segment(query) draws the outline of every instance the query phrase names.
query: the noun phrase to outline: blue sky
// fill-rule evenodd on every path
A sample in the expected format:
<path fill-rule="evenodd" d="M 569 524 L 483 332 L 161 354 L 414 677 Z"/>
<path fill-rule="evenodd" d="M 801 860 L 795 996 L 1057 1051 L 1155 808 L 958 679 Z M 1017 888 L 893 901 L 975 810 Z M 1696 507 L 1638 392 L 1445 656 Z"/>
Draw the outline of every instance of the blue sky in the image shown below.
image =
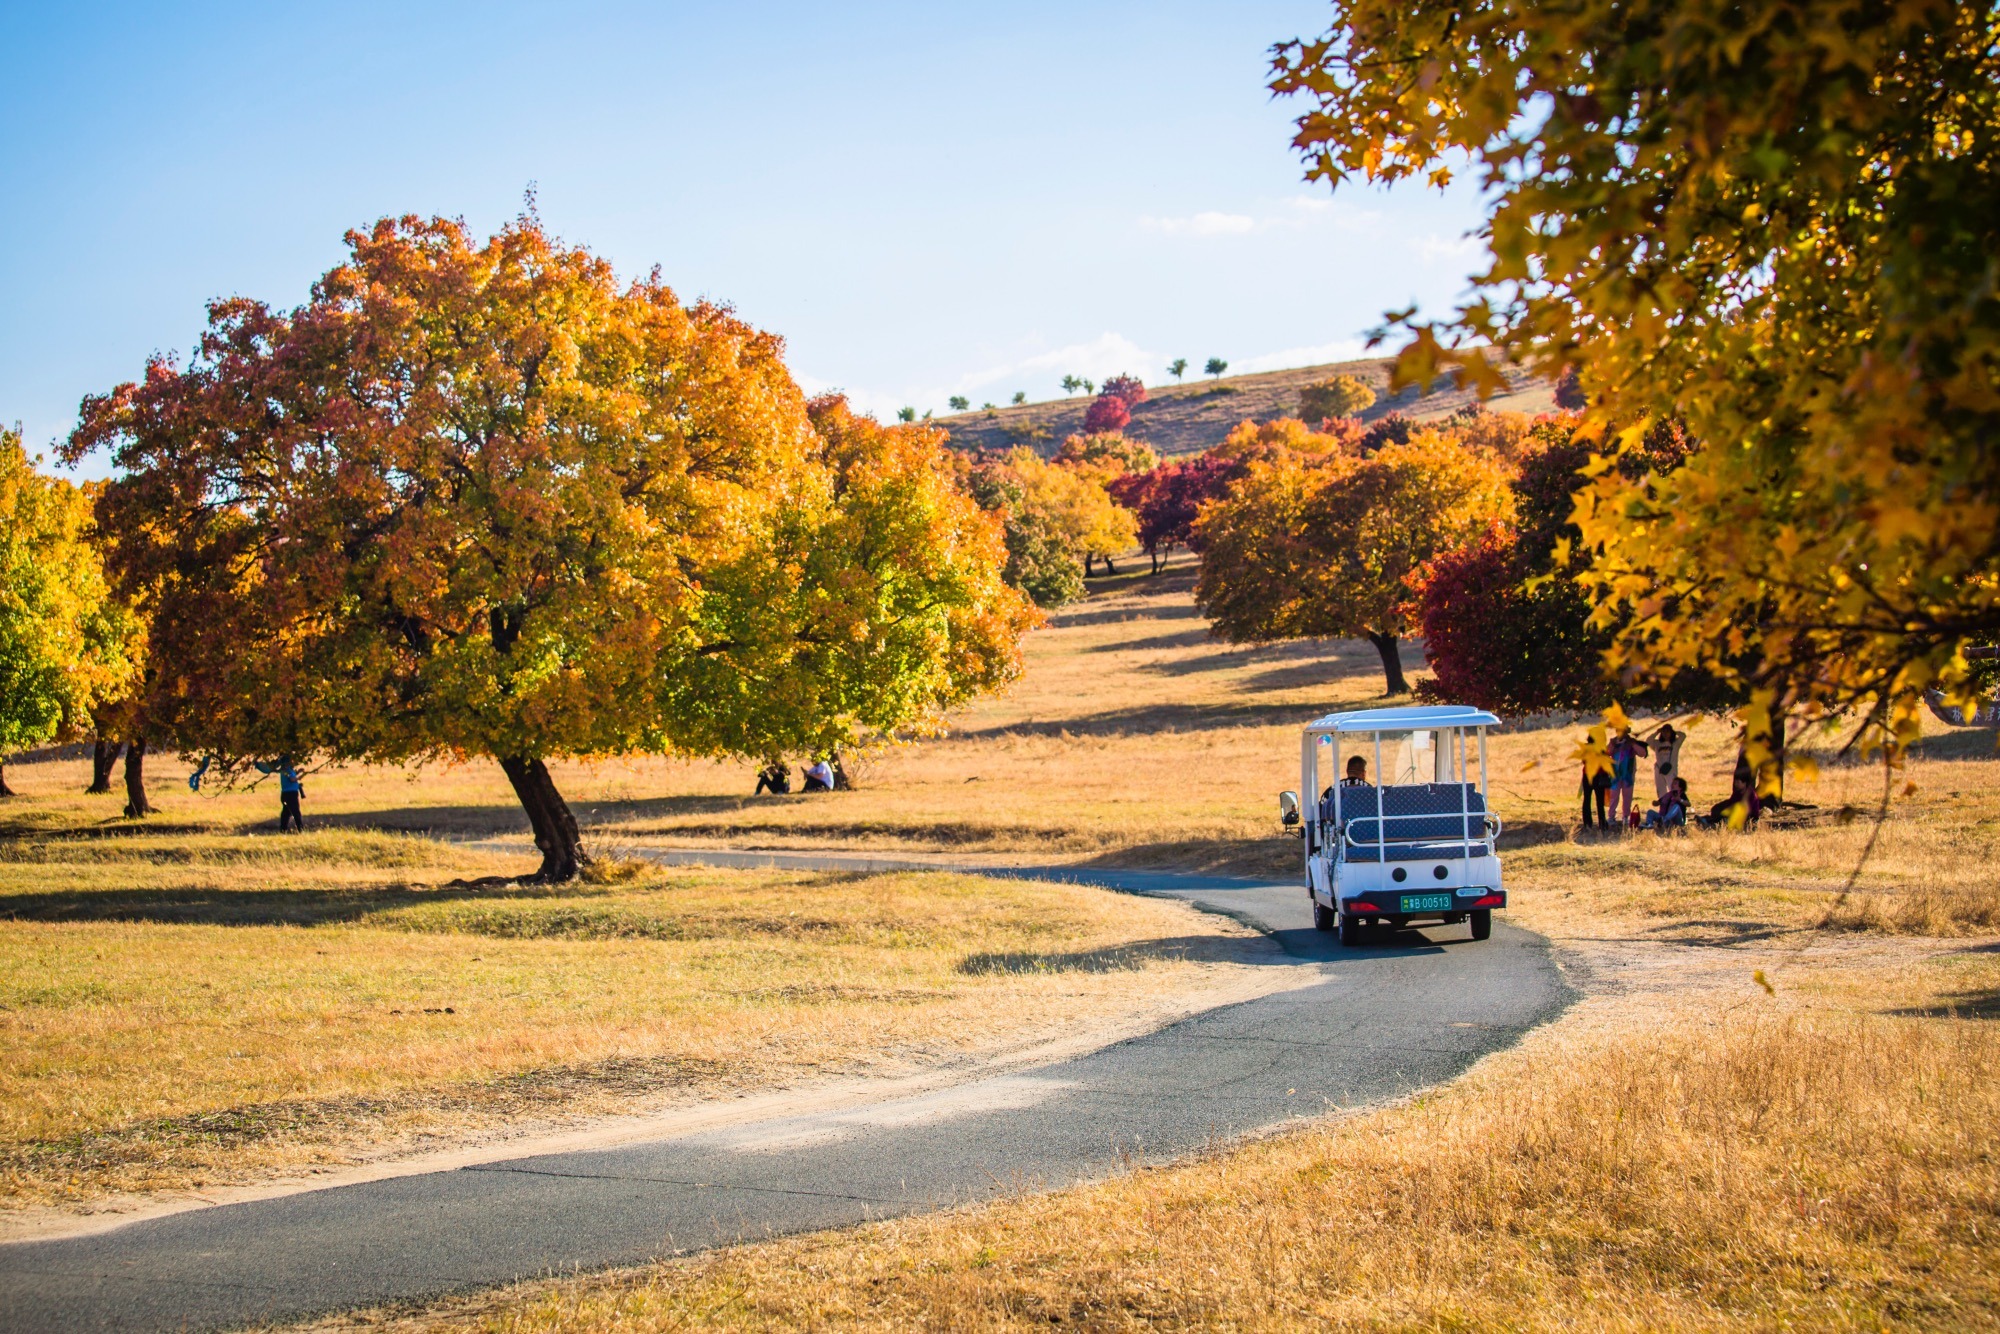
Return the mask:
<path fill-rule="evenodd" d="M 451 214 L 489 231 L 516 213 L 531 180 L 551 229 L 638 274 L 657 263 L 682 296 L 720 298 L 787 339 L 792 370 L 808 389 L 843 388 L 868 410 L 1055 395 L 1064 373 L 1163 380 L 1168 359 L 1223 357 L 1240 371 L 1350 356 L 1386 308 L 1449 303 L 1476 262 L 1477 194 L 1308 186 L 1287 143 L 1295 109 L 1263 88 L 1271 43 L 1324 28 L 1327 7 L 1297 0 L 1243 3 L 928 5 L 343 4 L 7 5 L 0 16 L 9 77 L 0 86 L 0 420 L 22 421 L 32 450 L 68 431 L 80 396 L 138 375 L 149 352 L 193 346 L 210 297 L 241 294 L 292 306 L 341 254 L 343 231 L 395 212 Z"/>

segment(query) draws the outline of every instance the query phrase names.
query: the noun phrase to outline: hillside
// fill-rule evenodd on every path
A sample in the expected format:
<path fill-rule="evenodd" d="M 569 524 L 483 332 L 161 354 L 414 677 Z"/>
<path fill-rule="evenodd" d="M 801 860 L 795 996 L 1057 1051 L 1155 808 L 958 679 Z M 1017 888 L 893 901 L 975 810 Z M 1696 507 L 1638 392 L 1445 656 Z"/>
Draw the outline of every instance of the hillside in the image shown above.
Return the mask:
<path fill-rule="evenodd" d="M 1223 378 L 1183 384 L 1148 385 L 1150 397 L 1136 408 L 1125 434 L 1148 443 L 1164 455 L 1194 454 L 1217 444 L 1240 422 L 1298 416 L 1298 392 L 1306 385 L 1341 373 L 1354 374 L 1376 390 L 1378 401 L 1360 416 L 1369 421 L 1394 410 L 1421 419 L 1445 416 L 1474 399 L 1472 392 L 1445 386 L 1425 396 L 1410 388 L 1393 397 L 1386 392 L 1390 358 L 1374 358 Z M 1079 394 L 1071 398 L 982 410 L 933 420 L 950 431 L 955 446 L 1001 448 L 1030 443 L 1045 453 L 1052 452 L 1066 436 L 1080 433 L 1091 396 Z M 1509 377 L 1516 391 L 1488 403 L 1495 409 L 1540 412 L 1553 407 L 1551 387 L 1517 370 Z"/>

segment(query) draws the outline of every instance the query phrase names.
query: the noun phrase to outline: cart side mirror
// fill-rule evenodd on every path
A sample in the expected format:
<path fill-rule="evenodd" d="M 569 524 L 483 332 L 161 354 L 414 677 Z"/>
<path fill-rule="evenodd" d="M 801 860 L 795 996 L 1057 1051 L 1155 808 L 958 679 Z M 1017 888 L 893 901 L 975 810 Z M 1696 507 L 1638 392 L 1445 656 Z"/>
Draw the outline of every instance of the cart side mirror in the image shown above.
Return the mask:
<path fill-rule="evenodd" d="M 1279 795 L 1279 804 L 1282 823 L 1288 827 L 1297 825 L 1300 820 L 1300 807 L 1298 793 L 1286 790 Z"/>

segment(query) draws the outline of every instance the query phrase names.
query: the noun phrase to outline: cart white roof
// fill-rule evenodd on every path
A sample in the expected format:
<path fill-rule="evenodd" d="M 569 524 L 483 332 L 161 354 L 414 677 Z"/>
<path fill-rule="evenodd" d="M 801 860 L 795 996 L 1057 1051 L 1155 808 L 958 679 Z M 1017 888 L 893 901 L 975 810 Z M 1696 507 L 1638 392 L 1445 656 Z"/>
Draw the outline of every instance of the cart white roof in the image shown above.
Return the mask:
<path fill-rule="evenodd" d="M 1306 732 L 1347 734 L 1457 727 L 1484 727 L 1500 725 L 1501 720 L 1490 712 L 1460 705 L 1414 706 L 1345 712 L 1326 715 L 1307 725 Z"/>

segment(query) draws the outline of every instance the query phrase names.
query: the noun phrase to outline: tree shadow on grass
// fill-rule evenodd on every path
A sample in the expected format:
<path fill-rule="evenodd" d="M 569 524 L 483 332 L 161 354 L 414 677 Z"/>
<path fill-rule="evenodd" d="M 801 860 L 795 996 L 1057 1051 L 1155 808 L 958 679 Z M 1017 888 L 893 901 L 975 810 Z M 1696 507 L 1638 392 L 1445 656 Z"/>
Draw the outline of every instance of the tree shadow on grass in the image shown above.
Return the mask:
<path fill-rule="evenodd" d="M 1890 1015 L 1901 1017 L 1948 1018 L 1975 1020 L 2000 1020 L 2000 989 L 1986 989 L 1955 993 L 1944 996 L 1932 1005 L 1900 1008 L 1884 1012 Z"/>
<path fill-rule="evenodd" d="M 317 827 L 366 830 L 447 837 L 483 837 L 527 831 L 529 825 L 520 807 L 506 801 L 489 804 L 424 806 L 384 810 L 342 812 L 308 816 Z M 697 815 L 720 815 L 755 812 L 769 803 L 800 800 L 802 793 L 783 797 L 687 795 L 607 800 L 570 800 L 571 811 L 582 825 L 613 825 Z M 262 828 L 262 821 L 244 828 Z"/>
<path fill-rule="evenodd" d="M 573 897 L 606 891 L 590 885 L 549 886 L 488 881 L 424 887 L 401 884 L 352 890 L 187 888 L 18 894 L 0 901 L 0 920 L 40 922 L 122 922 L 164 925 L 308 926 L 351 924 L 406 907 L 468 900 L 501 901 Z"/>
<path fill-rule="evenodd" d="M 1193 705 L 1153 703 L 1060 720 L 1012 722 L 958 732 L 960 738 L 1019 736 L 1115 736 L 1167 732 L 1189 732 L 1278 725 L 1303 726 L 1322 712 L 1309 705 L 1236 702 Z"/>
<path fill-rule="evenodd" d="M 1989 728 L 1967 728 L 1940 734 L 1924 736 L 1909 748 L 1909 756 L 1930 760 L 2000 759 L 2000 730 Z M 1879 758 L 1869 762 L 1879 766 Z"/>
<path fill-rule="evenodd" d="M 974 976 L 1001 975 L 1039 975 L 1073 973 L 1105 973 L 1140 970 L 1153 961 L 1170 960 L 1201 962 L 1243 961 L 1243 940 L 1236 937 L 1194 936 L 1156 939 L 1093 950 L 1062 952 L 985 952 L 968 955 L 957 967 L 958 973 Z"/>

